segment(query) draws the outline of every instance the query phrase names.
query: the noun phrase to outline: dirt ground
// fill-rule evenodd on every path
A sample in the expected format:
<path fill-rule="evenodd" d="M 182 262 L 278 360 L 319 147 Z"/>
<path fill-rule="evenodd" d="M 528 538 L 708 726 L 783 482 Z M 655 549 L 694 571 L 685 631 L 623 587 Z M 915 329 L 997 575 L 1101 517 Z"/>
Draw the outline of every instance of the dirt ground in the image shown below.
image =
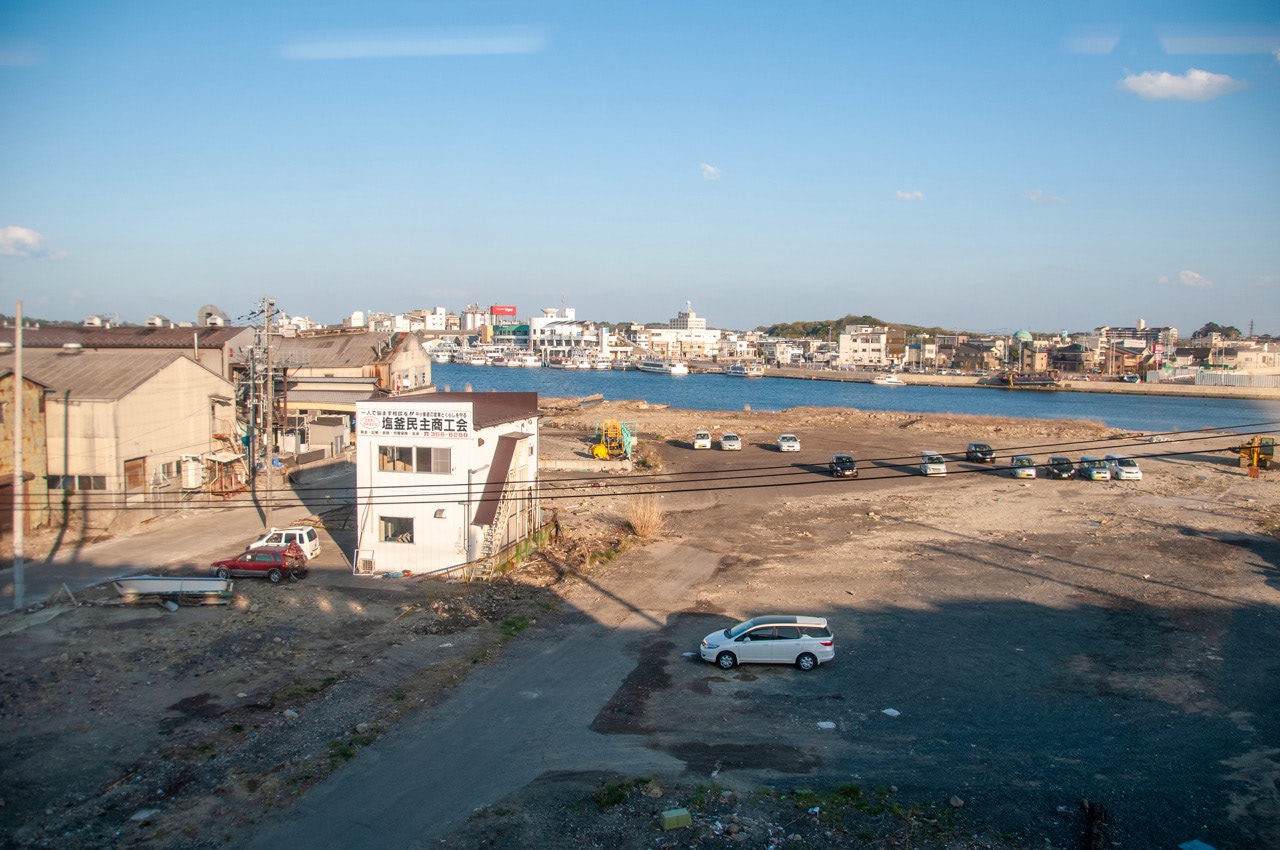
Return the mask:
<path fill-rule="evenodd" d="M 15 847 L 217 847 L 284 807 L 413 712 L 431 711 L 475 665 L 501 663 L 503 644 L 554 624 L 566 608 L 589 610 L 591 590 L 580 577 L 627 568 L 626 552 L 647 543 L 628 535 L 629 493 L 652 490 L 664 516 L 660 536 L 717 552 L 722 566 L 641 650 L 635 671 L 592 726 L 603 734 L 640 734 L 689 765 L 682 778 L 555 774 L 480 812 L 440 847 L 1071 847 L 1090 834 L 1107 846 L 1144 847 L 1206 827 L 1219 849 L 1280 844 L 1275 647 L 1280 569 L 1271 523 L 1280 501 L 1276 479 L 1247 477 L 1222 449 L 1234 441 L 1217 435 L 1129 436 L 1097 424 L 813 409 L 707 414 L 608 401 L 582 410 L 568 403 L 542 420 L 543 456 L 585 456 L 601 419 L 633 423 L 642 440 L 637 471 L 629 475 L 548 474 L 546 505 L 560 516 L 562 539 L 498 582 L 468 585 L 420 578 L 337 586 L 309 580 L 281 586 L 240 580 L 230 605 L 180 609 L 120 605 L 104 588 L 77 595 L 79 603 L 0 618 L 0 844 Z M 688 657 L 703 634 L 766 609 L 822 614 L 840 637 L 837 661 L 807 675 L 782 666 L 725 672 Z M 1144 457 L 1138 482 L 1020 481 L 960 462 L 940 481 L 913 473 L 920 449 L 960 453 L 971 438 L 1037 455 L 1121 452 Z M 743 436 L 741 453 L 693 452 L 687 441 L 701 427 Z M 863 472 L 856 481 L 831 481 L 820 470 L 834 451 L 853 451 Z M 664 833 L 656 816 L 681 806 L 691 811 L 691 828 Z M 779 431 L 799 433 L 805 450 L 797 457 L 772 450 Z M 771 725 L 767 736 L 726 715 L 726 701 Z M 1182 782 L 1169 772 L 1174 765 L 1213 774 Z M 727 722 L 735 745 L 708 731 Z"/>

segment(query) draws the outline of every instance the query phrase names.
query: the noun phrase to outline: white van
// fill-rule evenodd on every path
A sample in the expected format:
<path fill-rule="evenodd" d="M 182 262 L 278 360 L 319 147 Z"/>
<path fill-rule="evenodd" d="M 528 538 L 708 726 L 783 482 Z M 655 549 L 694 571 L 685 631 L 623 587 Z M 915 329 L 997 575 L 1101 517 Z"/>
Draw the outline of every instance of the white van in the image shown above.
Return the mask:
<path fill-rule="evenodd" d="M 945 460 L 942 455 L 934 451 L 925 451 L 921 453 L 920 466 L 920 470 L 923 475 L 947 475 L 947 470 Z"/>
<path fill-rule="evenodd" d="M 1112 480 L 1141 480 L 1143 476 L 1141 470 L 1135 460 L 1129 456 L 1108 454 L 1104 459 L 1109 470 Z"/>
<path fill-rule="evenodd" d="M 314 559 L 320 554 L 321 549 L 316 529 L 309 526 L 295 526 L 284 528 L 272 528 L 248 545 L 249 550 L 265 546 L 286 546 L 291 543 L 297 544 L 307 561 Z"/>

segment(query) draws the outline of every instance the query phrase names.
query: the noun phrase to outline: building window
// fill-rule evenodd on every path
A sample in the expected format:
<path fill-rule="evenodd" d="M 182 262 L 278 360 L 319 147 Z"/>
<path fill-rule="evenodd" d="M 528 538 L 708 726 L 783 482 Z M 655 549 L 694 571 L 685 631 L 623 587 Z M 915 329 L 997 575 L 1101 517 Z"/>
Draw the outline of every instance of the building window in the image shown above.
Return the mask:
<path fill-rule="evenodd" d="M 106 475 L 47 475 L 46 479 L 48 490 L 87 491 L 106 491 Z"/>
<path fill-rule="evenodd" d="M 451 448 L 420 447 L 418 451 L 418 472 L 434 474 L 449 474 L 451 470 Z"/>
<path fill-rule="evenodd" d="M 413 517 L 379 517 L 381 542 L 390 542 L 413 543 Z"/>
<path fill-rule="evenodd" d="M 413 455 L 414 451 L 413 447 L 403 446 L 379 446 L 379 471 L 408 472 L 414 471 Z"/>
<path fill-rule="evenodd" d="M 442 448 L 397 446 L 378 446 L 379 471 L 406 472 L 413 472 L 429 474 L 449 474 L 451 470 L 451 449 L 447 447 Z"/>

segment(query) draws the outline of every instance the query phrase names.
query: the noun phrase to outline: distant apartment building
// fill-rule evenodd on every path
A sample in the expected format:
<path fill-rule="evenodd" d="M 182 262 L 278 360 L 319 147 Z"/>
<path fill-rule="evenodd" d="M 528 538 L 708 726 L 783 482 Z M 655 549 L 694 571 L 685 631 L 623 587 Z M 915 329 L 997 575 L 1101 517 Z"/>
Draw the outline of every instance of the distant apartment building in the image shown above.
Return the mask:
<path fill-rule="evenodd" d="M 838 365 L 849 368 L 868 367 L 884 367 L 893 362 L 890 355 L 890 336 L 888 327 L 856 326 L 850 325 L 838 336 L 838 353 L 836 359 Z"/>
<path fill-rule="evenodd" d="M 1099 338 L 1101 345 L 1124 345 L 1128 348 L 1139 348 L 1154 349 L 1157 344 L 1172 350 L 1179 338 L 1177 329 L 1173 327 L 1148 327 L 1143 319 L 1139 319 L 1134 327 L 1119 327 L 1103 326 L 1095 329 L 1095 336 Z"/>
<path fill-rule="evenodd" d="M 718 354 L 722 331 L 708 328 L 706 318 L 698 317 L 686 303 L 686 310 L 679 312 L 677 316 L 669 322 L 667 327 L 648 328 L 649 342 L 648 349 L 654 356 L 673 358 L 711 358 Z"/>
<path fill-rule="evenodd" d="M 761 356 L 766 362 L 782 366 L 798 365 L 803 364 L 806 350 L 801 340 L 793 339 L 769 338 L 763 338 L 757 341 L 757 348 Z"/>
<path fill-rule="evenodd" d="M 553 308 L 548 307 L 541 310 L 542 315 L 531 317 L 528 322 L 529 330 L 529 345 L 533 351 L 547 358 L 562 357 L 571 357 L 583 351 L 591 344 L 593 337 L 584 324 L 576 319 L 576 309 L 571 307 Z"/>

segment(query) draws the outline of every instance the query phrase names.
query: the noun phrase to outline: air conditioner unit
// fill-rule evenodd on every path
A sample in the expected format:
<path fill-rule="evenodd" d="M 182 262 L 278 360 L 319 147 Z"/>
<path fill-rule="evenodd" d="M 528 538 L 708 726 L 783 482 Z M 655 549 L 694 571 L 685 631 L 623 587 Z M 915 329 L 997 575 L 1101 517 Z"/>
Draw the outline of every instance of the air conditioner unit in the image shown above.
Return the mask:
<path fill-rule="evenodd" d="M 202 459 L 195 455 L 184 455 L 181 459 L 181 473 L 183 489 L 191 490 L 201 488 L 204 481 L 204 464 Z"/>

